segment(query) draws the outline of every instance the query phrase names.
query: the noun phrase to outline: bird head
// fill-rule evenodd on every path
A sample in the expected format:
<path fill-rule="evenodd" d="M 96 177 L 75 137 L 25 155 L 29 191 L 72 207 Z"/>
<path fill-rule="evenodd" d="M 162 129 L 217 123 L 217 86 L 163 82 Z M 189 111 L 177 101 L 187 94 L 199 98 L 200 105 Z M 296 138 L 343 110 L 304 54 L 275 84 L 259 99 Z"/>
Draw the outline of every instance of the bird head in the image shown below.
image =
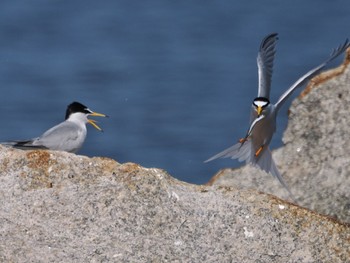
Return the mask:
<path fill-rule="evenodd" d="M 253 100 L 253 104 L 257 113 L 258 117 L 259 116 L 263 113 L 264 110 L 270 103 L 269 99 L 268 99 L 264 97 L 258 97 Z"/>
<path fill-rule="evenodd" d="M 89 116 L 105 117 L 109 117 L 107 115 L 100 113 L 94 112 L 84 105 L 78 102 L 74 102 L 67 106 L 66 116 L 65 119 L 67 120 L 70 116 L 77 113 L 83 114 L 85 114 L 80 116 L 84 116 L 85 120 L 98 130 L 102 131 L 102 130 L 97 124 L 96 125 L 97 121 L 90 119 L 86 118 Z"/>

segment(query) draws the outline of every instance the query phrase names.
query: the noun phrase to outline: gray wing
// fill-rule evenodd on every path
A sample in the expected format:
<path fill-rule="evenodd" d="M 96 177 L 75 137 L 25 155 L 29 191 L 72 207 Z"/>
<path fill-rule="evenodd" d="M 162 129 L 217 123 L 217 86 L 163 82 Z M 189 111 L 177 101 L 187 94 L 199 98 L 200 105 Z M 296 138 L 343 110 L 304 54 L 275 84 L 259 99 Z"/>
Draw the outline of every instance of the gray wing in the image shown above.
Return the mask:
<path fill-rule="evenodd" d="M 279 99 L 276 104 L 276 110 L 278 111 L 285 101 L 287 100 L 294 90 L 303 85 L 306 81 L 310 79 L 321 71 L 326 65 L 337 57 L 345 51 L 350 45 L 349 41 L 347 38 L 343 45 L 341 45 L 337 48 L 333 50 L 329 58 L 321 64 L 315 68 L 311 70 L 304 75 L 295 82 Z"/>
<path fill-rule="evenodd" d="M 73 152 L 77 150 L 77 147 L 80 148 L 83 141 L 84 141 L 85 137 L 81 143 L 77 141 L 79 137 L 80 130 L 79 126 L 71 122 L 65 121 L 55 126 L 47 131 L 37 139 L 33 141 L 33 145 L 41 145 L 47 148 L 54 150 L 62 150 L 64 151 Z"/>
<path fill-rule="evenodd" d="M 25 140 L 20 140 L 4 142 L 1 143 L 2 145 L 7 146 L 13 147 L 19 149 L 25 150 L 36 149 L 48 149 L 48 148 L 42 145 L 33 145 L 33 142 L 39 138 L 33 138 L 35 139 Z"/>
<path fill-rule="evenodd" d="M 252 146 L 250 139 L 242 145 L 240 142 L 206 160 L 205 163 L 219 158 L 226 158 L 237 159 L 240 161 L 245 161 L 246 163 L 250 163 L 254 166 L 259 168 L 267 173 L 269 173 L 277 179 L 282 186 L 286 189 L 290 196 L 293 201 L 296 202 L 295 198 L 279 172 L 272 158 L 271 150 L 267 148 L 262 152 L 261 156 L 257 159 L 252 151 Z"/>
<path fill-rule="evenodd" d="M 205 161 L 205 163 L 219 158 L 226 158 L 237 159 L 241 162 L 246 160 L 246 163 L 250 162 L 252 157 L 252 153 L 251 149 L 252 149 L 251 141 L 246 141 L 244 144 L 240 143 L 238 143 L 217 154 Z"/>
<path fill-rule="evenodd" d="M 278 40 L 278 33 L 274 33 L 265 37 L 262 41 L 259 51 L 257 59 L 258 71 L 259 82 L 258 93 L 258 97 L 262 97 L 269 98 L 270 94 L 271 81 L 271 77 L 273 72 L 273 63 L 274 61 L 276 41 Z"/>
<path fill-rule="evenodd" d="M 3 145 L 25 150 L 36 149 L 43 149 L 58 150 L 70 152 L 74 152 L 78 151 L 81 147 L 85 139 L 86 133 L 84 137 L 84 132 L 79 126 L 74 123 L 65 121 L 55 126 L 48 130 L 42 135 L 39 137 L 28 140 L 16 141 L 12 141 L 1 143 Z"/>

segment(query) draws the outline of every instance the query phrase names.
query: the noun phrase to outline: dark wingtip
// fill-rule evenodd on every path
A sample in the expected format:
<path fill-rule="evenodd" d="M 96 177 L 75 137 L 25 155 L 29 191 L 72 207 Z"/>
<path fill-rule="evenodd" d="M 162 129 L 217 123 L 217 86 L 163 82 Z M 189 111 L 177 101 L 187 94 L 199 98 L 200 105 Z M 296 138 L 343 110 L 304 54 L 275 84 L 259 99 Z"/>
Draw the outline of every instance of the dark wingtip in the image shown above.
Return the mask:
<path fill-rule="evenodd" d="M 278 33 L 272 33 L 268 35 L 262 40 L 260 47 L 260 49 L 264 49 L 266 45 L 271 41 L 269 40 L 278 40 Z"/>
<path fill-rule="evenodd" d="M 335 58 L 339 55 L 345 51 L 346 51 L 346 49 L 350 47 L 350 43 L 348 38 L 346 38 L 345 43 L 341 45 L 334 49 L 333 48 L 330 58 L 331 61 L 334 57 Z"/>

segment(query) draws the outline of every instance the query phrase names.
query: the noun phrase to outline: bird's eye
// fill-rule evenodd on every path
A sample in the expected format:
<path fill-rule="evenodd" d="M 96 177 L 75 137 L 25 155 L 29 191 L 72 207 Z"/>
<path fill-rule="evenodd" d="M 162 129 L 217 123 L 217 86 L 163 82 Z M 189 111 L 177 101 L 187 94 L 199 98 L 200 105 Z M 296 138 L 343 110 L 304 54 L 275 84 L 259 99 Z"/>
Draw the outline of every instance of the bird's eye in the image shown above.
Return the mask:
<path fill-rule="evenodd" d="M 86 108 L 84 110 L 85 115 L 86 114 L 91 114 L 92 112 L 90 109 Z"/>

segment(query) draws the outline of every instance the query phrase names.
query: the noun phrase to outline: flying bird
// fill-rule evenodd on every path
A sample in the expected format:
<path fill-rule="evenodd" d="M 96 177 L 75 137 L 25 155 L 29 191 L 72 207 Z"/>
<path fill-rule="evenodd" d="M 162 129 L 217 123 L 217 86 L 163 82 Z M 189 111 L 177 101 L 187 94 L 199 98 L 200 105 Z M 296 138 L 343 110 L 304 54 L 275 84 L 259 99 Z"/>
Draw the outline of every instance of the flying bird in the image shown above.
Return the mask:
<path fill-rule="evenodd" d="M 272 158 L 271 152 L 269 147 L 272 137 L 276 130 L 276 117 L 281 107 L 296 89 L 302 86 L 311 78 L 317 74 L 329 63 L 345 51 L 350 45 L 348 38 L 347 40 L 332 52 L 328 59 L 302 76 L 291 86 L 285 91 L 275 104 L 270 103 L 270 96 L 271 78 L 272 76 L 276 42 L 278 38 L 278 34 L 274 33 L 267 36 L 263 39 L 257 56 L 258 74 L 258 96 L 253 100 L 251 108 L 250 126 L 244 138 L 240 139 L 238 143 L 206 160 L 208 162 L 220 158 L 226 158 L 237 159 L 240 161 L 244 161 L 258 167 L 262 170 L 273 175 L 289 193 L 293 200 L 295 200 L 288 187 L 278 170 Z"/>

